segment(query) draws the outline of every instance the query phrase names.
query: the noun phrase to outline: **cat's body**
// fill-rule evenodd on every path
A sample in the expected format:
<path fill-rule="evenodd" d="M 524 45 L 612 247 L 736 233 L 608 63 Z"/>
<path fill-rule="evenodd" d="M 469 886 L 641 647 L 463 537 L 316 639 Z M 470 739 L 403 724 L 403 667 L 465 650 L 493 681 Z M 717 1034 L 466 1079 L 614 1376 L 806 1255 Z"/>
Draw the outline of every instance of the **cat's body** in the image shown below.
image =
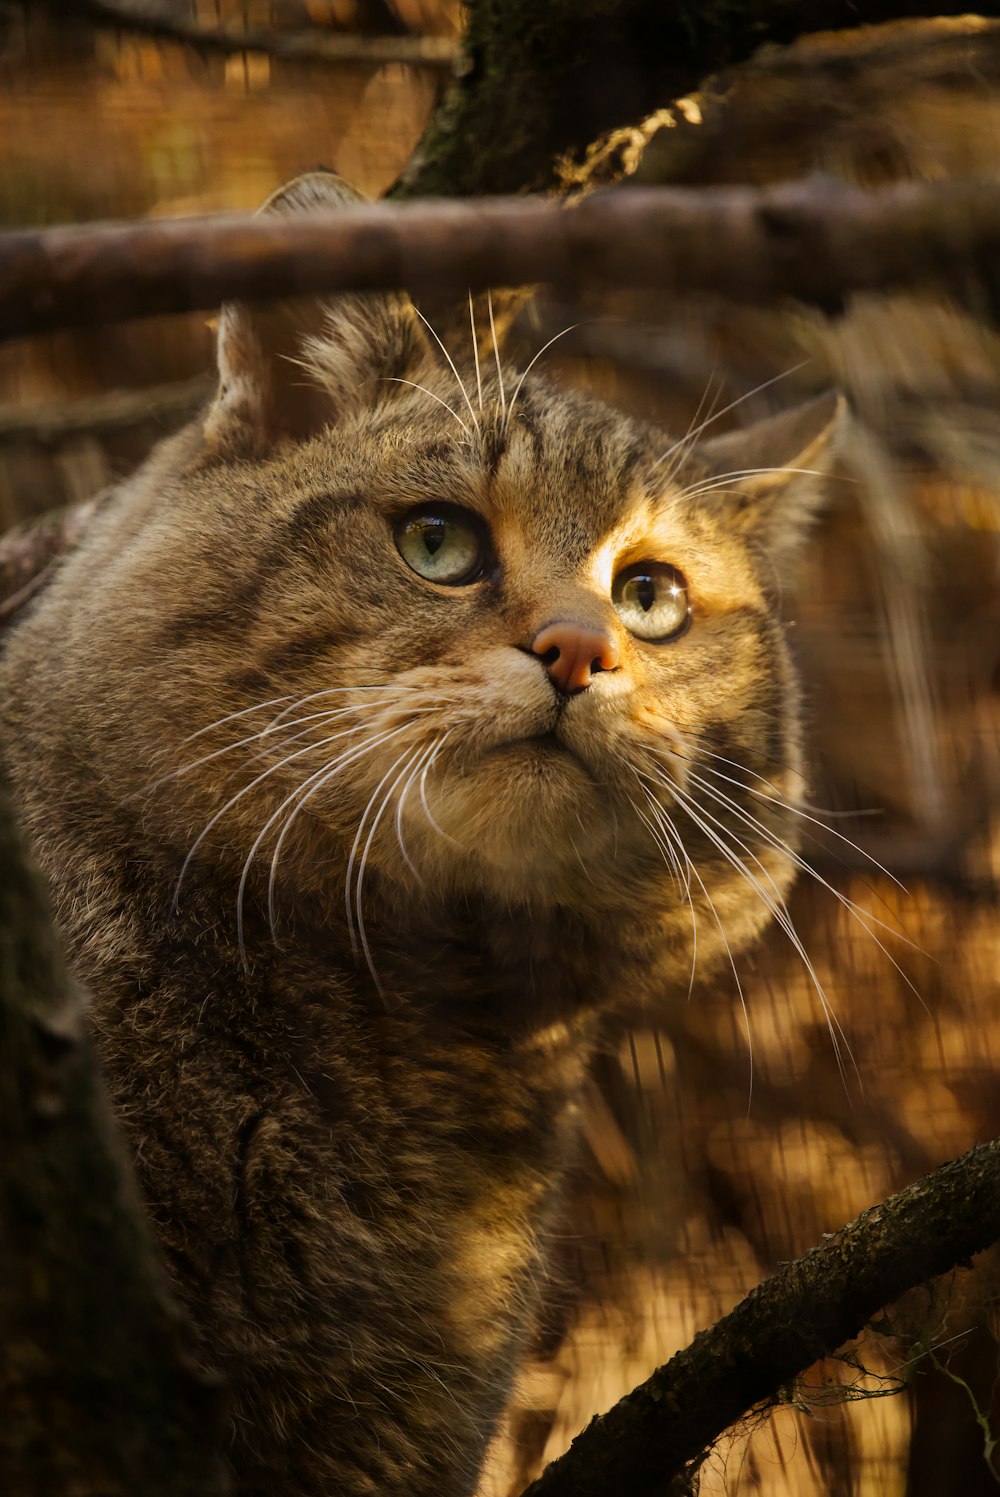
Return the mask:
<path fill-rule="evenodd" d="M 791 500 L 787 477 L 743 480 L 734 499 L 711 473 L 760 466 L 723 451 L 661 461 L 669 439 L 600 406 L 528 378 L 512 406 L 512 378 L 469 368 L 470 405 L 400 299 L 255 314 L 232 308 L 222 320 L 220 396 L 206 420 L 165 444 L 112 502 L 15 636 L 0 668 L 4 758 L 76 966 L 92 991 L 100 1054 L 179 1293 L 231 1388 L 238 1490 L 296 1497 L 470 1493 L 506 1394 L 537 1291 L 587 1070 L 609 1014 L 687 991 L 696 925 L 699 963 L 751 939 L 790 880 L 790 860 L 765 837 L 753 842 L 755 891 L 716 844 L 751 839 L 739 809 L 777 828 L 756 774 L 794 796 L 799 766 L 797 697 L 773 597 L 773 557 L 790 550 L 810 501 Z M 829 415 L 783 430 L 777 459 L 809 469 L 825 442 Z M 722 756 L 731 808 L 696 794 L 701 814 L 684 812 L 699 754 Z M 666 577 L 678 597 L 656 642 L 630 628 Z M 308 391 L 286 360 L 292 348 L 314 371 Z"/>

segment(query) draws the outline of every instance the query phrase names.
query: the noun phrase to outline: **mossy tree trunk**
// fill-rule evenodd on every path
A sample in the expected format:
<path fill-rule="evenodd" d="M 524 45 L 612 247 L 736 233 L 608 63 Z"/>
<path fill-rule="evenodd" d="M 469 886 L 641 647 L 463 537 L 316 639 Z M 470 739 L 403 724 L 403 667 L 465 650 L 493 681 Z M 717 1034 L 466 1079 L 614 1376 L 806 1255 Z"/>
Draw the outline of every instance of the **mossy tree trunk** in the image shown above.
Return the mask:
<path fill-rule="evenodd" d="M 722 0 L 528 0 L 469 0 L 467 29 L 456 76 L 392 195 L 447 197 L 517 192 L 554 186 L 558 157 L 579 153 L 606 131 L 638 123 L 647 115 L 697 88 L 708 75 L 742 62 L 764 44 L 788 44 L 803 34 L 902 19 L 966 14 L 970 6 L 938 0 Z M 974 6 L 977 15 L 1000 16 L 1000 6 L 995 1 Z"/>

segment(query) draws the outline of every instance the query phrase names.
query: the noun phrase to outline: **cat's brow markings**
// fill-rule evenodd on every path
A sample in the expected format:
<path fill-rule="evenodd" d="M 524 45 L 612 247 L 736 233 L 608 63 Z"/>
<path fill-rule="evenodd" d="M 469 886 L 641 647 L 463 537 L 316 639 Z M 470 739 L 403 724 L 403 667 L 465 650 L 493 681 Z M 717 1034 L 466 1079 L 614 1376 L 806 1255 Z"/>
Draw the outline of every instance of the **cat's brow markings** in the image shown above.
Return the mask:
<path fill-rule="evenodd" d="M 332 516 L 351 513 L 365 508 L 369 502 L 367 496 L 355 490 L 346 491 L 335 489 L 329 492 L 312 494 L 297 502 L 291 513 L 281 524 L 290 550 L 309 537 L 326 534 Z"/>

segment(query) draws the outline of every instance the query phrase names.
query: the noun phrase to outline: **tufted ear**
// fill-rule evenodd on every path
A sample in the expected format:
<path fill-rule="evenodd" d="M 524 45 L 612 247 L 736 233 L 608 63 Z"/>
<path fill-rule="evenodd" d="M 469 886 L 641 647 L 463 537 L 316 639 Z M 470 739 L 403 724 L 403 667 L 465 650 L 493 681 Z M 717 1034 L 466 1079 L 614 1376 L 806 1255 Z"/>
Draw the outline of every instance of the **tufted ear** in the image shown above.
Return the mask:
<path fill-rule="evenodd" d="M 225 303 L 218 320 L 217 351 L 219 386 L 203 428 L 210 452 L 222 455 L 259 455 L 284 438 L 307 438 L 357 407 L 392 397 L 391 378 L 413 378 L 429 357 L 427 341 L 409 300 L 403 293 L 373 293 L 285 299 L 266 303 Z M 259 212 L 293 214 L 364 201 L 360 195 L 335 173 L 315 171 L 299 177 L 269 198 Z"/>
<path fill-rule="evenodd" d="M 706 492 L 705 499 L 722 514 L 728 526 L 750 535 L 782 569 L 799 553 L 825 500 L 825 480 L 835 457 L 838 436 L 846 423 L 847 403 L 838 392 L 831 391 L 744 429 L 699 444 L 695 458 L 709 470 L 705 482 L 719 485 Z"/>

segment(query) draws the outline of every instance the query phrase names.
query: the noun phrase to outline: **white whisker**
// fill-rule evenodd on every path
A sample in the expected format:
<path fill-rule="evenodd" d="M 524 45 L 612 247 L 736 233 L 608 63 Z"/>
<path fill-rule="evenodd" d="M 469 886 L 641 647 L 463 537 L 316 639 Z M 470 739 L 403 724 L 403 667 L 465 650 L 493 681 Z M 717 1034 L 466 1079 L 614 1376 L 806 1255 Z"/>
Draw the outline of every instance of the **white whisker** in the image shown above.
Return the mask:
<path fill-rule="evenodd" d="M 499 383 L 502 425 L 506 426 L 507 412 L 503 374 L 496 332 L 491 292 L 487 291 L 487 301 L 491 334 Z"/>
<path fill-rule="evenodd" d="M 226 754 L 255 743 L 266 747 L 266 740 L 281 730 L 307 723 L 329 722 L 364 708 L 370 709 L 382 703 L 361 703 L 347 707 L 327 710 L 284 722 L 278 728 L 279 718 L 258 732 L 219 748 L 144 786 L 137 794 L 144 794 L 185 776 L 194 770 Z M 280 748 L 307 735 L 312 729 L 307 728 L 302 732 L 282 741 Z"/>
<path fill-rule="evenodd" d="M 839 891 L 804 859 L 788 842 L 766 827 L 730 797 L 704 781 L 694 771 L 690 771 L 691 778 L 716 802 L 733 813 L 764 841 L 788 859 L 797 870 L 809 876 L 832 896 L 862 928 L 887 959 L 927 1012 L 927 1006 L 918 989 L 871 927 L 875 926 L 919 953 L 922 949 L 902 933 L 895 930 L 876 916 L 864 910 L 846 895 Z"/>
<path fill-rule="evenodd" d="M 762 800 L 813 824 L 832 837 L 843 843 L 869 862 L 872 866 L 892 881 L 904 893 L 909 893 L 905 885 L 888 869 L 858 844 L 805 809 L 780 798 L 771 783 L 765 777 L 747 769 L 730 759 L 697 746 L 693 751 L 700 757 L 707 756 L 728 764 L 768 786 L 768 792 L 756 790 L 708 765 L 702 765 L 706 772 L 733 785 Z"/>
<path fill-rule="evenodd" d="M 477 432 L 481 437 L 481 431 L 476 413 L 464 383 L 461 378 L 452 358 L 443 342 L 426 317 L 420 312 L 418 308 L 414 307 L 415 312 L 436 341 L 450 367 L 468 408 L 472 421 Z"/>
<path fill-rule="evenodd" d="M 405 863 L 419 884 L 423 885 L 423 878 L 410 857 L 404 841 L 402 825 L 405 802 L 408 794 L 422 765 L 434 752 L 435 744 L 431 743 L 418 758 L 398 798 L 395 820 L 396 835 L 401 854 Z"/>
<path fill-rule="evenodd" d="M 325 696 L 358 692 L 386 692 L 398 695 L 407 694 L 411 699 L 415 696 L 427 696 L 427 689 L 412 683 L 386 683 L 382 684 L 364 684 L 321 689 L 300 698 L 272 720 L 275 725 L 282 722 L 289 712 Z M 435 693 L 435 700 L 454 700 L 449 697 Z M 385 701 L 378 703 L 385 707 Z"/>
<path fill-rule="evenodd" d="M 679 449 L 681 449 L 681 462 L 686 450 L 691 447 L 699 435 L 709 426 L 752 397 L 806 367 L 810 360 L 806 359 L 768 379 L 735 399 L 718 411 L 714 411 L 705 419 L 688 431 L 685 436 L 673 444 L 653 465 L 652 471 Z M 693 419 L 697 422 L 701 406 Z"/>
<path fill-rule="evenodd" d="M 691 914 L 692 944 L 692 957 L 688 990 L 689 1001 L 692 994 L 696 977 L 698 936 L 697 917 L 691 889 L 692 868 L 690 859 L 669 816 L 644 785 L 642 787 L 657 825 L 653 824 L 631 797 L 627 797 L 635 813 L 649 829 L 654 841 L 671 870 L 678 882 L 678 886 L 685 893 Z M 677 855 L 678 851 L 684 859 L 686 866 L 686 878 L 677 878 L 680 868 Z"/>
<path fill-rule="evenodd" d="M 475 365 L 479 413 L 483 414 L 483 403 L 481 369 L 476 326 L 475 322 L 473 296 L 470 289 L 469 294 L 469 307 L 471 330 L 471 336 Z"/>
<path fill-rule="evenodd" d="M 504 422 L 505 428 L 509 425 L 518 397 L 525 380 L 536 363 L 553 344 L 582 324 L 576 323 L 563 329 L 552 337 L 536 352 L 519 378 L 506 411 Z"/>
<path fill-rule="evenodd" d="M 462 429 L 468 440 L 472 442 L 472 433 L 467 424 L 449 403 L 422 384 L 411 380 L 399 377 L 385 377 L 385 382 L 395 382 L 416 389 L 435 401 L 450 413 Z"/>
<path fill-rule="evenodd" d="M 281 830 L 272 856 L 268 885 L 268 913 L 273 937 L 275 936 L 274 901 L 277 868 L 281 850 L 293 823 L 307 802 L 344 768 L 380 745 L 403 732 L 405 725 L 377 734 L 362 745 L 349 749 L 332 761 L 328 761 L 299 784 L 267 820 L 253 843 L 244 864 L 237 896 L 237 923 L 239 947 L 245 962 L 245 952 L 243 938 L 243 907 L 245 891 L 254 857 L 270 830 L 293 802 L 298 801 Z M 343 733 L 334 736 L 339 737 L 347 736 Z M 358 728 L 349 731 L 358 732 Z"/>
<path fill-rule="evenodd" d="M 450 734 L 446 733 L 440 740 L 431 757 L 421 772 L 419 784 L 419 794 L 422 806 L 428 823 L 437 834 L 445 840 L 461 850 L 465 851 L 465 846 L 449 834 L 438 824 L 429 807 L 426 790 L 426 781 L 428 773 L 432 769 L 440 751 Z"/>
<path fill-rule="evenodd" d="M 715 378 L 719 352 L 716 352 L 711 373 L 706 381 L 705 387 L 694 415 L 683 437 L 670 448 L 664 457 L 669 457 L 671 452 L 677 450 L 677 457 L 663 477 L 663 483 L 670 483 L 683 463 L 690 444 L 699 426 L 705 404 L 711 395 L 706 422 L 712 418 L 715 412 L 717 400 L 724 387 L 725 380 L 720 377 L 717 393 L 712 394 L 712 385 Z"/>
<path fill-rule="evenodd" d="M 845 1033 L 830 1004 L 824 988 L 792 920 L 786 904 L 769 871 L 739 837 L 702 806 L 697 803 L 673 782 L 663 777 L 663 782 L 686 812 L 723 857 L 757 894 L 766 908 L 786 935 L 802 962 L 820 1001 L 841 1075 L 846 1080 L 841 1049 L 842 1042 L 862 1092 L 863 1084 L 857 1064 Z M 775 893 L 770 894 L 726 840 L 727 835 L 757 866 Z M 786 858 L 790 852 L 782 849 Z"/>
<path fill-rule="evenodd" d="M 731 487 L 728 481 L 770 474 L 790 474 L 823 477 L 827 475 L 821 470 L 813 470 L 796 467 L 779 465 L 775 466 L 748 468 L 714 476 L 710 480 L 681 489 L 677 496 L 679 500 L 690 500 L 718 490 L 730 488 L 733 493 L 739 491 Z"/>
<path fill-rule="evenodd" d="M 405 754 L 397 758 L 388 773 L 400 763 L 401 759 L 406 758 L 403 768 L 386 791 L 378 810 L 373 818 L 360 860 L 356 882 L 354 903 L 357 917 L 357 932 L 369 971 L 381 997 L 385 998 L 385 993 L 375 966 L 365 928 L 362 904 L 363 881 L 369 854 L 379 825 L 397 787 L 409 772 L 414 762 L 423 757 L 423 751 L 418 750 L 411 753 L 408 758 Z M 370 800 L 359 826 L 359 835 L 372 803 Z M 348 881 L 351 865 L 349 861 L 348 868 Z M 384 784 L 388 774 L 380 784 Z"/>
<path fill-rule="evenodd" d="M 220 726 L 253 713 L 290 700 L 289 694 L 273 698 L 229 714 L 201 728 L 182 740 L 182 746 Z"/>
<path fill-rule="evenodd" d="M 358 727 L 353 727 L 313 744 L 309 744 L 270 766 L 244 787 L 213 815 L 196 839 L 185 858 L 174 891 L 172 908 L 177 909 L 180 890 L 188 868 L 198 849 L 215 826 L 229 810 L 267 778 L 303 755 L 313 751 L 336 739 L 358 731 Z"/>
<path fill-rule="evenodd" d="M 685 857 L 692 874 L 696 880 L 708 905 L 723 942 L 739 996 L 744 1022 L 744 1027 L 747 1041 L 749 1072 L 747 1115 L 751 1112 L 753 1089 L 753 1045 L 748 1006 L 731 947 L 717 909 L 697 868 L 685 848 Z M 646 793 L 652 806 L 659 808 L 659 803 L 647 788 Z"/>

